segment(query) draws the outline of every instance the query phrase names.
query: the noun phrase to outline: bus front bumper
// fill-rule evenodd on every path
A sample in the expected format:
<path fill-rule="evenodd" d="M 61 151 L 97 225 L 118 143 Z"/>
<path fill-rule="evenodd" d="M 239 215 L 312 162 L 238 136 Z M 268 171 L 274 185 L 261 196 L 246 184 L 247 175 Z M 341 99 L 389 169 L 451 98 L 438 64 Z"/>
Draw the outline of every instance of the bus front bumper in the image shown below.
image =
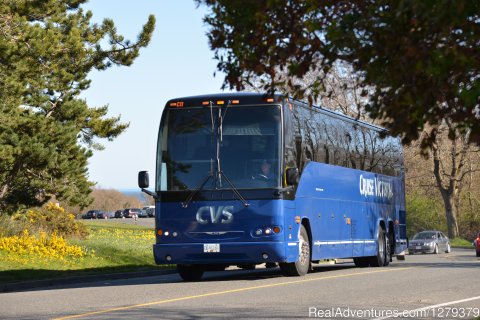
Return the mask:
<path fill-rule="evenodd" d="M 226 264 L 230 265 L 241 264 L 257 264 L 269 262 L 291 262 L 296 261 L 298 254 L 298 242 L 289 242 L 288 244 L 284 242 L 222 242 L 217 244 L 205 243 L 154 244 L 153 248 L 154 256 L 156 264 Z"/>

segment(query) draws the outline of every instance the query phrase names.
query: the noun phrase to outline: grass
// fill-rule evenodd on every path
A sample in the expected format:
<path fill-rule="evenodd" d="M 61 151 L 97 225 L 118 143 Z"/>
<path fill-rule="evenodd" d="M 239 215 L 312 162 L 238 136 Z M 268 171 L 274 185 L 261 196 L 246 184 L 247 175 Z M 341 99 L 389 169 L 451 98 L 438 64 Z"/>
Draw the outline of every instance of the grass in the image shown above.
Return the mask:
<path fill-rule="evenodd" d="M 467 240 L 460 238 L 455 238 L 450 241 L 451 245 L 451 247 L 458 248 L 474 249 L 472 243 Z"/>
<path fill-rule="evenodd" d="M 67 242 L 71 245 L 76 245 L 86 249 L 87 255 L 83 257 L 65 257 L 61 259 L 57 259 L 30 254 L 15 254 L 0 250 L 0 283 L 51 278 L 89 275 L 93 274 L 153 270 L 165 267 L 155 265 L 153 257 L 152 246 L 155 242 L 154 229 L 140 226 L 111 221 L 81 221 L 87 225 L 90 234 L 86 240 L 71 240 Z"/>

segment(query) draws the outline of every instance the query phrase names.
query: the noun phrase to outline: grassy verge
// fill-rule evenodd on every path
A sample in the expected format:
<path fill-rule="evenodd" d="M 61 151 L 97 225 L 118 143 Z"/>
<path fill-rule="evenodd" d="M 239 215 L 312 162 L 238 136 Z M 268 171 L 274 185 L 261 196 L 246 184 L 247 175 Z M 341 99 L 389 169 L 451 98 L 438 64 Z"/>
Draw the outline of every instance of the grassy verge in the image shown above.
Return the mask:
<path fill-rule="evenodd" d="M 0 249 L 0 283 L 28 280 L 86 275 L 130 271 L 141 271 L 158 269 L 163 267 L 156 266 L 153 259 L 152 245 L 155 241 L 153 228 L 125 224 L 112 221 L 84 221 L 91 234 L 84 240 L 69 240 L 67 245 L 80 247 L 85 254 L 81 256 L 73 256 L 55 257 L 39 252 L 13 253 Z"/>
<path fill-rule="evenodd" d="M 455 238 L 450 241 L 451 245 L 451 247 L 458 248 L 474 249 L 475 248 L 471 245 L 473 244 L 467 240 L 460 238 Z"/>

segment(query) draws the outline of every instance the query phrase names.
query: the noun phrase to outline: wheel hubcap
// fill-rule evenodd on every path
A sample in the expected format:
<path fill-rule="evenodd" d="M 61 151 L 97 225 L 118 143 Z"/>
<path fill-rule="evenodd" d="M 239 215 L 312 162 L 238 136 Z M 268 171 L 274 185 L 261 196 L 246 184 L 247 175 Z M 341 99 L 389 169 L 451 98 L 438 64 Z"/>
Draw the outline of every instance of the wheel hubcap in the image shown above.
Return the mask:
<path fill-rule="evenodd" d="M 385 239 L 384 237 L 380 237 L 379 242 L 379 254 L 382 258 L 384 256 L 385 252 Z"/>
<path fill-rule="evenodd" d="M 299 258 L 300 262 L 302 265 L 306 264 L 309 258 L 309 245 L 301 235 L 300 238 L 300 251 Z"/>

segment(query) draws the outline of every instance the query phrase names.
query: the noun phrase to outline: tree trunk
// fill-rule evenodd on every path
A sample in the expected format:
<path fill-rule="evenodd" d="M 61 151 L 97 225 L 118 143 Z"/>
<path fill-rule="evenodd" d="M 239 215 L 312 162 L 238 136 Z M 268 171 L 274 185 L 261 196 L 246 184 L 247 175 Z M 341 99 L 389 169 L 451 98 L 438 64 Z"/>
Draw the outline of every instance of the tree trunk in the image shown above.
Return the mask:
<path fill-rule="evenodd" d="M 444 202 L 445 212 L 447 220 L 448 236 L 451 239 L 458 237 L 459 233 L 459 231 L 457 219 L 457 210 L 455 205 L 454 204 L 454 195 L 446 190 L 442 190 L 441 194 Z"/>
<path fill-rule="evenodd" d="M 457 218 L 457 208 L 456 204 L 458 196 L 457 176 L 458 172 L 456 165 L 456 144 L 453 140 L 450 154 L 452 163 L 449 176 L 444 179 L 448 181 L 445 186 L 442 178 L 440 153 L 436 143 L 432 146 L 434 166 L 434 175 L 444 203 L 445 211 L 447 221 L 448 237 L 452 239 L 458 237 L 459 233 Z"/>

